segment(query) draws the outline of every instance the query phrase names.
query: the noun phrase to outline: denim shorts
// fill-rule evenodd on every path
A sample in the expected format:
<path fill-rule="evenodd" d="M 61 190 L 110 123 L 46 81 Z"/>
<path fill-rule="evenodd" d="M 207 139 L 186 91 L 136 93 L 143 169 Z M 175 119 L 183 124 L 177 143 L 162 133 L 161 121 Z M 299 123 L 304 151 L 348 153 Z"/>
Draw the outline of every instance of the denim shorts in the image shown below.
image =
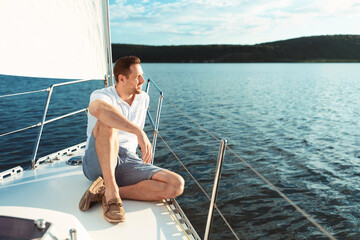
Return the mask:
<path fill-rule="evenodd" d="M 150 164 L 144 164 L 140 158 L 136 154 L 131 152 L 124 148 L 121 147 L 120 146 L 115 169 L 115 175 L 116 181 L 119 187 L 124 186 L 132 185 L 140 182 L 144 180 L 150 180 L 155 173 L 163 169 L 154 165 Z M 97 154 L 95 147 L 95 139 L 93 135 L 92 135 L 89 141 L 89 145 L 85 152 L 83 159 L 83 170 L 84 174 L 88 179 L 92 181 L 96 180 L 99 176 L 103 177 Z"/>

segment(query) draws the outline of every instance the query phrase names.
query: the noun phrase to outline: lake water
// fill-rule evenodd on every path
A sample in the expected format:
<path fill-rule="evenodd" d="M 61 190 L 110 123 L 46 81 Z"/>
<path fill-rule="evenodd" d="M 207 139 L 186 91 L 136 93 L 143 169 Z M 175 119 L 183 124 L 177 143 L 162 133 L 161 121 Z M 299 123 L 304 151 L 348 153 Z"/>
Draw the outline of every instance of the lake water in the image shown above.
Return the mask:
<path fill-rule="evenodd" d="M 219 143 L 171 105 L 176 106 L 218 138 L 226 138 L 230 147 L 240 156 L 310 215 L 321 225 L 338 239 L 360 239 L 360 103 L 360 64 L 307 64 L 143 64 L 145 77 L 154 80 L 163 91 L 165 95 L 160 124 L 160 134 L 207 192 L 211 194 Z M 238 158 L 227 149 L 220 183 L 217 205 L 241 239 L 328 239 L 257 176 Z M 177 199 L 200 235 L 204 233 L 209 202 L 159 138 L 155 163 L 178 172 L 187 180 L 184 194 Z M 0 98 L 0 134 L 40 122 L 46 93 L 42 92 L 18 97 Z M 45 126 L 39 152 L 40 156 L 59 150 L 86 140 L 86 116 L 85 113 Z M 0 171 L 18 165 L 29 166 L 37 129 L 0 138 Z M 96 88 L 102 87 L 102 83 L 98 81 L 79 85 L 60 87 L 54 91 L 49 110 L 48 118 L 87 107 L 89 94 Z M 62 80 L 10 77 L 0 75 L 0 95 L 9 93 L 42 89 Z M 216 212 L 211 235 L 213 239 L 234 239 L 232 234 Z M 152 100 L 151 111 L 156 111 L 158 95 L 153 87 L 150 95 Z M 146 127 L 147 132 L 151 136 L 151 127 Z"/>

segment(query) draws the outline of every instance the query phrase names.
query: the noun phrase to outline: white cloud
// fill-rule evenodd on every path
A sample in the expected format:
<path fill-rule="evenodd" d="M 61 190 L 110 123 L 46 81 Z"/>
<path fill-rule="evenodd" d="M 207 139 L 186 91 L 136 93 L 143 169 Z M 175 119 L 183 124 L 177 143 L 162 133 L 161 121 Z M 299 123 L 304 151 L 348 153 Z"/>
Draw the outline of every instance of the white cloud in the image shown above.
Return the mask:
<path fill-rule="evenodd" d="M 349 0 L 343 1 L 331 0 L 327 0 L 325 5 L 323 2 L 318 0 L 313 2 L 312 7 L 314 8 L 318 11 L 319 15 L 328 16 L 346 16 L 349 14 L 356 15 L 354 16 L 359 16 L 360 14 L 360 2 L 357 0 Z"/>
<path fill-rule="evenodd" d="M 181 2 L 189 4 L 199 4 L 204 6 L 217 7 L 221 7 L 236 6 L 240 5 L 242 1 L 236 0 L 184 0 Z"/>
<path fill-rule="evenodd" d="M 116 3 L 117 4 L 110 5 L 110 13 L 111 19 L 128 19 L 132 17 L 140 16 L 145 13 L 145 8 L 142 4 L 138 4 L 130 5 L 129 3 L 128 5 L 126 0 L 117 0 Z"/>
<path fill-rule="evenodd" d="M 144 44 L 157 44 L 146 40 L 158 38 L 161 44 L 166 44 L 167 38 L 171 44 L 178 39 L 179 43 L 244 43 L 240 40 L 247 39 L 246 35 L 256 36 L 257 34 L 263 38 L 252 42 L 264 42 L 264 35 L 269 39 L 282 39 L 279 35 L 283 29 L 287 31 L 284 36 L 296 35 L 303 36 L 314 32 L 313 25 L 319 24 L 330 19 L 343 18 L 349 18 L 350 24 L 360 21 L 360 5 L 358 0 L 339 1 L 335 0 L 327 0 L 325 4 L 323 0 L 304 0 L 300 1 L 288 0 L 269 1 L 265 0 L 177 0 L 171 2 L 158 0 L 158 2 L 146 0 L 138 1 L 117 0 L 110 6 L 112 26 L 117 29 L 112 32 L 122 32 L 122 36 L 126 33 L 130 39 L 131 33 L 137 41 L 145 41 Z M 272 32 L 277 32 L 277 36 L 273 36 Z M 304 33 L 299 33 L 301 28 Z M 360 28 L 354 31 L 360 32 Z M 117 37 L 113 38 L 115 42 Z"/>

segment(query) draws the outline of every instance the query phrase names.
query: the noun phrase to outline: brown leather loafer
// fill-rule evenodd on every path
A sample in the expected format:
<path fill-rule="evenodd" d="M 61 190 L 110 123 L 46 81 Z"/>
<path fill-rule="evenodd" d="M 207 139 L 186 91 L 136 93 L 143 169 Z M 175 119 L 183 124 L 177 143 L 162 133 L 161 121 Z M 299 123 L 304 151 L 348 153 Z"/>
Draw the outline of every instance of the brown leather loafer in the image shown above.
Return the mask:
<path fill-rule="evenodd" d="M 123 205 L 123 204 L 120 198 L 115 198 L 107 202 L 106 203 L 105 196 L 103 196 L 102 201 L 102 205 L 103 209 L 104 217 L 107 221 L 111 223 L 115 223 L 124 222 L 126 218 L 125 215 L 125 211 Z"/>
<path fill-rule="evenodd" d="M 84 194 L 81 199 L 79 203 L 79 208 L 81 211 L 85 211 L 90 207 L 91 203 L 98 202 L 100 202 L 104 194 L 105 190 L 104 182 L 102 178 L 103 177 L 98 177 L 91 185 Z"/>

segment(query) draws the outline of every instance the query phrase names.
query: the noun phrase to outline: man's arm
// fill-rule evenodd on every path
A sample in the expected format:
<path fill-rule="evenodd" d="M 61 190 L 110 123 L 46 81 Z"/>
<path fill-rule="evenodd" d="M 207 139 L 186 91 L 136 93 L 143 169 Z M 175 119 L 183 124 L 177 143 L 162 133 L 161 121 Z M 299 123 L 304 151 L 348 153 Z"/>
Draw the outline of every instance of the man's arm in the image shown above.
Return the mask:
<path fill-rule="evenodd" d="M 151 162 L 152 156 L 152 148 L 149 140 L 144 131 L 136 125 L 130 121 L 114 107 L 102 100 L 97 99 L 91 102 L 89 106 L 89 112 L 96 118 L 103 123 L 109 126 L 109 127 L 117 129 L 131 133 L 136 135 L 143 155 L 143 162 L 147 164 Z"/>

